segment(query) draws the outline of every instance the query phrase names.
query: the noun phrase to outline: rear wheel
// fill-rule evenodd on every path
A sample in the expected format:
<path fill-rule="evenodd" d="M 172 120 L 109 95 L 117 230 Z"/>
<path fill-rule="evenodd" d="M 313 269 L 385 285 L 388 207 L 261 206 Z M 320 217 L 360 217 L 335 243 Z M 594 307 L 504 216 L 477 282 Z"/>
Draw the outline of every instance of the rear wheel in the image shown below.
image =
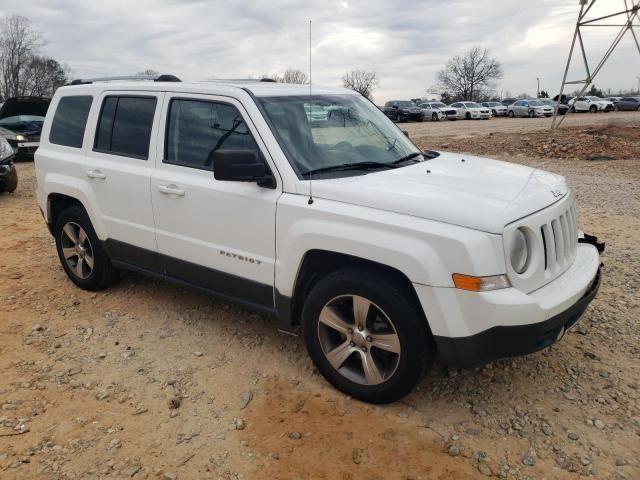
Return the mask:
<path fill-rule="evenodd" d="M 397 113 L 395 120 L 396 123 L 401 123 L 401 117 L 400 113 Z"/>
<path fill-rule="evenodd" d="M 535 116 L 535 112 L 532 110 L 530 110 L 528 114 L 529 118 L 534 118 Z"/>
<path fill-rule="evenodd" d="M 617 105 L 615 106 L 614 107 L 614 111 L 619 111 L 619 107 Z"/>
<path fill-rule="evenodd" d="M 433 360 L 435 348 L 424 319 L 413 298 L 400 283 L 389 280 L 387 276 L 372 275 L 370 271 L 342 270 L 327 275 L 314 286 L 306 300 L 302 313 L 304 339 L 311 358 L 322 375 L 336 388 L 353 397 L 370 403 L 388 403 L 399 399 L 411 391 L 420 378 L 425 364 L 430 366 Z"/>
<path fill-rule="evenodd" d="M 592 113 L 597 113 L 597 106 L 593 105 L 589 108 L 589 112 Z"/>
<path fill-rule="evenodd" d="M 640 106 L 639 106 L 635 109 L 638 111 L 640 111 Z"/>
<path fill-rule="evenodd" d="M 509 110 L 508 115 L 510 118 L 514 118 L 515 114 L 514 116 L 514 112 L 513 110 Z"/>
<path fill-rule="evenodd" d="M 15 170 L 15 166 L 10 173 L 9 173 L 5 179 L 4 191 L 9 193 L 13 192 L 17 189 L 18 183 L 18 178 L 16 168 Z"/>
<path fill-rule="evenodd" d="M 78 206 L 74 206 L 63 211 L 58 218 L 54 229 L 57 250 L 60 261 L 65 271 L 72 282 L 82 289 L 93 291 L 104 289 L 113 283 L 117 276 L 117 271 L 113 266 L 107 253 L 102 246 L 84 209 Z"/>

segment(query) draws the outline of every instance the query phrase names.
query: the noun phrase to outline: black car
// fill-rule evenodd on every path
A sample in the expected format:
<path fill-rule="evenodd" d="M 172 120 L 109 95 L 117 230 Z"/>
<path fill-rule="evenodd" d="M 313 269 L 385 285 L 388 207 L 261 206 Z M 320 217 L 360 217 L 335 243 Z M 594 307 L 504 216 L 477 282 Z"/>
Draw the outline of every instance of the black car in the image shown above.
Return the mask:
<path fill-rule="evenodd" d="M 387 117 L 396 122 L 416 121 L 421 122 L 423 121 L 423 110 L 411 101 L 394 100 L 385 103 L 382 111 Z"/>
<path fill-rule="evenodd" d="M 15 155 L 13 148 L 9 144 L 3 137 L 0 137 L 0 193 L 9 192 L 13 192 L 17 187 L 18 180 L 17 173 L 13 162 Z"/>
<path fill-rule="evenodd" d="M 511 105 L 517 101 L 521 99 L 522 98 L 506 98 L 500 101 L 501 104 L 507 107 Z"/>
<path fill-rule="evenodd" d="M 32 160 L 35 152 L 39 145 L 41 131 L 46 113 L 50 102 L 50 98 L 25 96 L 27 97 L 14 97 L 7 99 L 0 109 L 0 126 L 3 130 L 0 134 L 6 138 L 16 152 L 16 159 L 25 159 Z M 6 131 L 12 132 L 8 135 Z"/>

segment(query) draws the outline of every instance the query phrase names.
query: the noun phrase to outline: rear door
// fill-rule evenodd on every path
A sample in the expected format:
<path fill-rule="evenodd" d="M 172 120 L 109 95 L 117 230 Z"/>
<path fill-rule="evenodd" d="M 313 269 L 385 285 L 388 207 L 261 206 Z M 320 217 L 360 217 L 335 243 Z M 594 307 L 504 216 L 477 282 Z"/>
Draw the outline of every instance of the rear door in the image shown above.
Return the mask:
<path fill-rule="evenodd" d="M 273 286 L 275 267 L 275 227 L 276 201 L 280 195 L 281 185 L 274 189 L 261 187 L 255 183 L 219 181 L 214 178 L 211 157 L 214 151 L 229 149 L 252 150 L 259 154 L 275 175 L 275 169 L 257 132 L 242 104 L 233 98 L 204 95 L 168 93 L 164 101 L 163 121 L 161 128 L 165 138 L 160 138 L 155 170 L 151 183 L 151 191 L 159 253 L 164 269 L 169 276 L 260 307 L 274 308 Z"/>
<path fill-rule="evenodd" d="M 91 129 L 89 133 L 92 143 L 91 150 L 84 160 L 79 174 L 85 181 L 90 182 L 102 222 L 108 235 L 107 246 L 114 259 L 149 270 L 157 270 L 155 233 L 150 191 L 150 181 L 154 166 L 153 160 L 156 153 L 156 142 L 151 140 L 157 137 L 159 122 L 156 111 L 160 109 L 164 95 L 162 92 L 106 91 L 99 96 Z"/>

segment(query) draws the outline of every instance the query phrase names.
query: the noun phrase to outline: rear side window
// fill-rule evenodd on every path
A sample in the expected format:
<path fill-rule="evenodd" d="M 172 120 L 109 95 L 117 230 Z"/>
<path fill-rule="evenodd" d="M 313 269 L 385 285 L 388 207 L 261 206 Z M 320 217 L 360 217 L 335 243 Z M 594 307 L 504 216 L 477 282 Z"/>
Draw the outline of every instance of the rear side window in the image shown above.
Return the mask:
<path fill-rule="evenodd" d="M 223 103 L 186 99 L 173 99 L 170 104 L 166 134 L 164 163 L 209 170 L 212 168 L 212 156 L 215 151 L 231 149 L 238 150 L 253 150 L 260 156 L 260 151 L 240 113 L 234 106 Z"/>
<path fill-rule="evenodd" d="M 148 159 L 150 138 L 157 101 L 155 97 L 109 96 L 104 99 L 97 129 L 94 147 L 97 151 L 142 159 Z"/>
<path fill-rule="evenodd" d="M 81 148 L 83 140 L 86 124 L 93 98 L 92 96 L 68 96 L 60 98 L 53 120 L 49 137 L 49 141 L 54 144 L 77 148 Z"/>

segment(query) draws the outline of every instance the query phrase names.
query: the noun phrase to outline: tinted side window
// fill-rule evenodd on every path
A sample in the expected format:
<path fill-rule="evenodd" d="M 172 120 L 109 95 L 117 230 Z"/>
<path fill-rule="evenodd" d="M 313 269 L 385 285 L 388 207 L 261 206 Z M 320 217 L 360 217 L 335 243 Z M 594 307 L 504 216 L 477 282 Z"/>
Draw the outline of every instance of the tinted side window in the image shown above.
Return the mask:
<path fill-rule="evenodd" d="M 51 143 L 70 147 L 81 148 L 82 144 L 87 120 L 93 97 L 91 96 L 68 96 L 60 99 L 56 111 L 52 124 L 49 139 Z"/>
<path fill-rule="evenodd" d="M 98 125 L 95 143 L 95 149 L 104 152 L 144 159 L 148 159 L 149 146 L 151 133 L 157 100 L 151 97 L 141 97 L 125 96 L 119 97 L 111 96 L 105 98 Z"/>
<path fill-rule="evenodd" d="M 173 99 L 170 104 L 165 143 L 165 163 L 201 169 L 212 169 L 212 154 L 218 150 L 234 149 L 243 150 L 253 150 L 260 156 L 260 151 L 240 113 L 233 105 L 199 100 L 179 99 Z"/>

